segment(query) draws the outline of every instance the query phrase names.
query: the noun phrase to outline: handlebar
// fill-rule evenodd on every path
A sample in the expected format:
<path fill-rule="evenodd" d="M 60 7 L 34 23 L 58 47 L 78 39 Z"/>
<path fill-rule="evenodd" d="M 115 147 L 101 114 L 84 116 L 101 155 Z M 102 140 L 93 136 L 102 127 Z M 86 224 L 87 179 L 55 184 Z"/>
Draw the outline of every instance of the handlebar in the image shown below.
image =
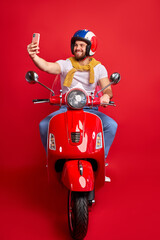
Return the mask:
<path fill-rule="evenodd" d="M 67 105 L 65 97 L 65 93 L 64 95 L 59 95 L 51 96 L 51 98 L 49 99 L 34 99 L 31 101 L 35 104 L 40 103 L 48 103 L 48 102 L 53 105 L 59 105 L 59 106 L 63 105 Z M 91 96 L 88 96 L 88 101 L 86 105 L 87 106 L 98 106 L 105 105 L 112 106 L 116 106 L 114 102 L 112 101 L 108 102 L 110 103 L 105 103 L 101 104 L 100 101 L 100 99 L 95 97 L 93 100 Z"/>

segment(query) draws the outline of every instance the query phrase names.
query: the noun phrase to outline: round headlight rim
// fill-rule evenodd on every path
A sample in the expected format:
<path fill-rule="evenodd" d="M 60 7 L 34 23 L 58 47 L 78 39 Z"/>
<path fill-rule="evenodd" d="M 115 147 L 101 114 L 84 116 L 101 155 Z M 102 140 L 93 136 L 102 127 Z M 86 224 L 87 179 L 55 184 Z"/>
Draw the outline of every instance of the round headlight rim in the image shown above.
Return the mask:
<path fill-rule="evenodd" d="M 88 103 L 87 93 L 83 90 L 78 88 L 74 88 L 70 90 L 66 95 L 66 102 L 68 106 L 72 109 L 78 109 L 76 110 L 81 109 Z M 71 93 L 75 91 L 79 91 L 83 93 L 85 97 L 85 104 L 81 107 L 77 108 L 79 107 L 73 107 L 73 106 L 69 104 L 68 98 Z"/>

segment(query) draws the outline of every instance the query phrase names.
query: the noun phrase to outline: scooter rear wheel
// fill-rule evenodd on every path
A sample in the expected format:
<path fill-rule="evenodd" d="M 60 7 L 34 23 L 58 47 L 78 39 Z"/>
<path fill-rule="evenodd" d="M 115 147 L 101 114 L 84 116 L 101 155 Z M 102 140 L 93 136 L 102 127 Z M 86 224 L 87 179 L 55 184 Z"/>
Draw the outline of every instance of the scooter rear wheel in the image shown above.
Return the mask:
<path fill-rule="evenodd" d="M 69 191 L 68 198 L 68 220 L 70 232 L 73 239 L 80 240 L 84 239 L 85 235 L 86 237 L 88 226 L 88 200 L 86 194 L 82 192 L 75 192 Z"/>

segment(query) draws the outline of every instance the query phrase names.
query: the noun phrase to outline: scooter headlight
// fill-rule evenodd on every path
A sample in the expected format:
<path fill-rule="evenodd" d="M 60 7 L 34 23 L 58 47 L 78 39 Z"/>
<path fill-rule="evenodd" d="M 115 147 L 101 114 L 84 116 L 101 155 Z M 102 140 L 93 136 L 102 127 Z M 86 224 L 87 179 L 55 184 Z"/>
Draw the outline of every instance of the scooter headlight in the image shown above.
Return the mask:
<path fill-rule="evenodd" d="M 86 94 L 82 91 L 78 89 L 74 89 L 76 90 L 72 90 L 68 93 L 67 97 L 67 101 L 68 105 L 72 108 L 79 109 L 83 108 L 86 104 L 87 100 Z"/>

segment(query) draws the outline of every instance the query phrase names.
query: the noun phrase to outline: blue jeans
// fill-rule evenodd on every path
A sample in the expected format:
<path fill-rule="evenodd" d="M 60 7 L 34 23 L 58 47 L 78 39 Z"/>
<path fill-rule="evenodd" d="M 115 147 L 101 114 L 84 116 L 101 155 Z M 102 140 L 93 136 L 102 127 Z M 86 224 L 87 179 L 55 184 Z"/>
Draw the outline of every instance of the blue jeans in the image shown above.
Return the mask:
<path fill-rule="evenodd" d="M 107 157 L 108 153 L 114 139 L 116 132 L 117 128 L 117 124 L 114 120 L 103 113 L 99 112 L 97 107 L 95 107 L 91 109 L 87 107 L 86 106 L 83 110 L 86 112 L 90 112 L 100 117 L 102 121 L 104 137 L 105 151 L 105 158 Z M 59 110 L 54 112 L 49 115 L 44 119 L 40 122 L 39 126 L 40 130 L 40 134 L 43 145 L 47 153 L 47 138 L 49 122 L 52 117 L 56 115 L 67 111 L 67 107 L 66 106 L 62 106 Z"/>

